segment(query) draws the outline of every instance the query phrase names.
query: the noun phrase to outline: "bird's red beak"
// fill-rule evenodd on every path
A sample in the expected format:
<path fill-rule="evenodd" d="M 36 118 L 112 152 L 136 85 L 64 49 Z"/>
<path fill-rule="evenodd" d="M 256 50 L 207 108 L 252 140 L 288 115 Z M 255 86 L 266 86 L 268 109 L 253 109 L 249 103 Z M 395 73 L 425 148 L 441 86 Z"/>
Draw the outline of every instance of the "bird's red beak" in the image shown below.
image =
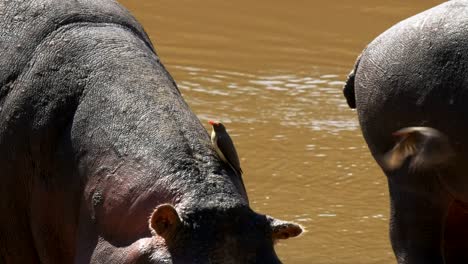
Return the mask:
<path fill-rule="evenodd" d="M 207 122 L 211 125 L 215 125 L 217 122 L 210 120 Z"/>

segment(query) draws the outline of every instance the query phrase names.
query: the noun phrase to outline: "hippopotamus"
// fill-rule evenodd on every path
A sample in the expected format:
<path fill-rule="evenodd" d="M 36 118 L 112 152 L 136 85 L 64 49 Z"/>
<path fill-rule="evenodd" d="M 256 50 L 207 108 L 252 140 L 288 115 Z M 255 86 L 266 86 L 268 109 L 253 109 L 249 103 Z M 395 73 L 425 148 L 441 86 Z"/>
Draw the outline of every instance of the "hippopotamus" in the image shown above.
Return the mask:
<path fill-rule="evenodd" d="M 275 241 L 299 235 L 303 231 L 300 225 L 254 212 L 250 207 L 242 179 L 220 159 L 212 145 L 208 133 L 184 100 L 173 79 L 161 62 L 142 26 L 121 6 L 114 0 L 39 0 L 35 1 L 1 0 L 0 7 L 0 199 L 0 263 L 281 263 L 274 250 Z"/>
<path fill-rule="evenodd" d="M 398 263 L 468 263 L 468 176 L 468 106 L 468 0 L 452 0 L 444 3 L 400 22 L 377 37 L 361 53 L 344 87 L 344 94 L 350 107 L 356 109 L 363 135 L 373 156 L 381 167 L 387 178 L 391 205 L 390 216 L 390 239 Z M 430 127 L 444 134 L 451 146 L 450 156 L 431 166 L 415 169 L 411 166 L 413 157 L 408 156 L 401 166 L 394 168 L 381 165 L 382 158 L 395 144 L 392 133 L 406 127 Z"/>

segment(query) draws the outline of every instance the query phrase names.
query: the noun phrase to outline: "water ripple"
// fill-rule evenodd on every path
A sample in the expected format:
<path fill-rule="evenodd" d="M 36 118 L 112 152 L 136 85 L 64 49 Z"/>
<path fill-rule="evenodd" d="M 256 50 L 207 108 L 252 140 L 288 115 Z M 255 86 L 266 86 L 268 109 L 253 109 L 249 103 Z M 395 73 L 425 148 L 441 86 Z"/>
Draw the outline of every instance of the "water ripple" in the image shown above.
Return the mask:
<path fill-rule="evenodd" d="M 358 126 L 357 120 L 349 118 L 349 111 L 341 92 L 344 76 L 330 73 L 326 74 L 320 74 L 314 71 L 309 74 L 271 74 L 263 73 L 257 75 L 225 70 L 211 70 L 189 66 L 174 66 L 179 71 L 186 77 L 179 83 L 179 87 L 183 93 L 188 95 L 186 100 L 198 109 L 198 115 L 202 118 L 212 116 L 213 112 L 220 113 L 212 108 L 214 101 L 218 110 L 230 110 L 236 112 L 236 117 L 231 114 L 228 118 L 222 111 L 218 119 L 235 122 L 254 123 L 258 122 L 273 121 L 282 126 L 306 128 L 312 130 L 334 133 L 345 130 L 356 130 Z"/>

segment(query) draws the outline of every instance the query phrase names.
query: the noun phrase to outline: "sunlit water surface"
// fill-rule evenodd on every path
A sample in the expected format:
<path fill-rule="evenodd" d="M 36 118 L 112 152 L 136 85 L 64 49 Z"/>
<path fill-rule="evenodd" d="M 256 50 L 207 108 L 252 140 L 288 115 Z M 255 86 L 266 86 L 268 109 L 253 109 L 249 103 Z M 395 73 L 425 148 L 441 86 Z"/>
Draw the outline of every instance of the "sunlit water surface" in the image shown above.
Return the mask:
<path fill-rule="evenodd" d="M 276 247 L 280 258 L 287 263 L 396 263 L 388 239 L 388 225 L 389 211 L 386 179 L 371 157 L 360 132 L 355 111 L 349 109 L 342 95 L 342 87 L 357 55 L 373 38 L 398 21 L 438 4 L 443 1 L 406 1 L 360 0 L 356 1 L 296 0 L 289 1 L 267 0 L 248 1 L 186 0 L 162 0 L 156 1 L 127 0 L 121 1 L 141 22 L 150 36 L 162 60 L 175 79 L 185 99 L 207 128 L 209 119 L 218 119 L 225 123 L 236 144 L 244 173 L 244 179 L 253 208 L 257 211 L 302 224 L 307 231 L 301 237 L 280 242 Z"/>

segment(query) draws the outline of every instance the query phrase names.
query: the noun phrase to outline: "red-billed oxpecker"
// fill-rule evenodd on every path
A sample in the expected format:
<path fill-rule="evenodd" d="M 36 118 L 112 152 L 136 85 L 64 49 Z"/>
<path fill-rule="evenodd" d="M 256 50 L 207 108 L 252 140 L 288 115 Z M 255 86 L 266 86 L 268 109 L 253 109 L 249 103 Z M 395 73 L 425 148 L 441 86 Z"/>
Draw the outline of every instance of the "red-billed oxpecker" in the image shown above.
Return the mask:
<path fill-rule="evenodd" d="M 222 123 L 210 120 L 208 124 L 211 124 L 213 129 L 211 135 L 211 140 L 214 147 L 216 151 L 220 158 L 232 168 L 239 177 L 243 174 L 240 164 L 237 152 L 233 142 L 227 131 L 225 127 Z"/>

